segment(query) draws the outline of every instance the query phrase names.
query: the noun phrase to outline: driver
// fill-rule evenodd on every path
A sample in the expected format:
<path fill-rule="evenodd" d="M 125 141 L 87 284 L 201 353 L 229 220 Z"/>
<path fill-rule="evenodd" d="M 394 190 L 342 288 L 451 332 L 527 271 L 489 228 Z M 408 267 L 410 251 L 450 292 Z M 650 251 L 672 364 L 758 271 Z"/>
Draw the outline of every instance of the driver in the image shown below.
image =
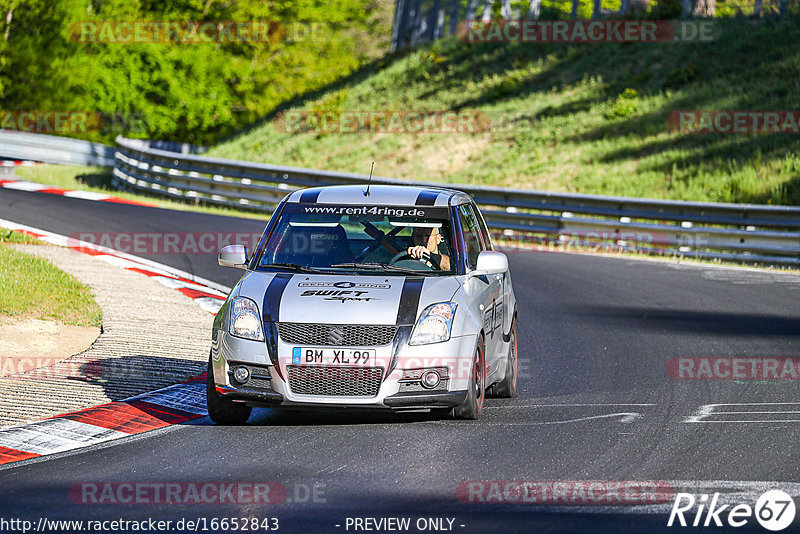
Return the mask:
<path fill-rule="evenodd" d="M 423 255 L 430 254 L 431 258 L 438 264 L 441 270 L 450 271 L 450 258 L 445 254 L 439 254 L 439 244 L 444 240 L 437 228 L 421 227 L 413 227 L 412 234 L 412 242 L 415 244 L 407 249 L 408 254 L 415 259 L 423 259 Z"/>

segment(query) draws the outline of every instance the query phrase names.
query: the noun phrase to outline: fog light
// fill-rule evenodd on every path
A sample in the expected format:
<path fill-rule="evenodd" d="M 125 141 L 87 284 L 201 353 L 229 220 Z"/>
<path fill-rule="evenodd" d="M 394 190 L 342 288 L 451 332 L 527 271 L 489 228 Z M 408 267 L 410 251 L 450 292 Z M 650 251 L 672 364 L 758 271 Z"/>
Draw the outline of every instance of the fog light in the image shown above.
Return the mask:
<path fill-rule="evenodd" d="M 250 372 L 248 368 L 243 366 L 239 366 L 234 369 L 233 373 L 233 377 L 235 381 L 241 384 L 245 383 L 249 380 L 250 376 Z"/>
<path fill-rule="evenodd" d="M 421 383 L 424 388 L 431 389 L 435 388 L 440 382 L 440 376 L 438 372 L 434 370 L 431 370 L 424 372 L 421 378 Z"/>

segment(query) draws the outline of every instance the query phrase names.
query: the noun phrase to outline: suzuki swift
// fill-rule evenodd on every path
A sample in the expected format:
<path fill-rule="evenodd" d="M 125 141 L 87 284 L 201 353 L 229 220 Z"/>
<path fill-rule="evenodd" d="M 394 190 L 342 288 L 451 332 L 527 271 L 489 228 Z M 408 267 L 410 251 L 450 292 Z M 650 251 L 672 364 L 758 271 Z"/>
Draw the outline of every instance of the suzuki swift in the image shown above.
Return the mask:
<path fill-rule="evenodd" d="M 492 240 L 479 209 L 466 193 L 448 189 L 385 185 L 362 186 L 350 185 L 313 188 L 292 192 L 279 203 L 252 255 L 242 244 L 228 245 L 219 251 L 219 265 L 246 270 L 215 317 L 208 368 L 207 401 L 210 418 L 218 424 L 241 424 L 247 420 L 254 406 L 310 410 L 333 409 L 433 410 L 459 419 L 477 419 L 487 396 L 514 397 L 517 378 L 517 308 L 506 256 L 493 250 Z"/>

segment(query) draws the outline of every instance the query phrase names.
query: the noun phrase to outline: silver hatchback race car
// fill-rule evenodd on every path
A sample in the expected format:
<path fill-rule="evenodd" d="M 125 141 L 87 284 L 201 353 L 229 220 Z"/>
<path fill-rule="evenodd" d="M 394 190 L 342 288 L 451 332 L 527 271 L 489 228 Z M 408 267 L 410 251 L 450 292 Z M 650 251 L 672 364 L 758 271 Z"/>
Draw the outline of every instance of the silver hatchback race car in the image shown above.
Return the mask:
<path fill-rule="evenodd" d="M 330 408 L 349 409 L 436 410 L 460 419 L 477 419 L 487 396 L 514 397 L 517 378 L 517 308 L 506 256 L 493 250 L 492 240 L 479 209 L 467 194 L 455 190 L 405 186 L 375 185 L 321 187 L 292 192 L 278 206 L 251 256 L 243 245 L 228 245 L 219 252 L 219 265 L 246 270 L 215 317 L 208 371 L 207 401 L 210 418 L 218 424 L 240 424 L 247 420 L 253 406 L 310 409 Z"/>

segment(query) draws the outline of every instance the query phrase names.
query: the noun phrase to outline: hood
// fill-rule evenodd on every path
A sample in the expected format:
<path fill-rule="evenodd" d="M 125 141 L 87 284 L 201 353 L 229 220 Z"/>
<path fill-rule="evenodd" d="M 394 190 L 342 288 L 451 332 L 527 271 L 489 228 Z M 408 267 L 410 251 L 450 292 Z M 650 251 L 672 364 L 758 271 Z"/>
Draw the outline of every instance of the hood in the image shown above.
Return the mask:
<path fill-rule="evenodd" d="M 265 321 L 313 323 L 393 325 L 398 324 L 413 324 L 421 310 L 432 303 L 450 300 L 460 285 L 454 277 L 319 275 L 280 273 L 251 273 L 241 281 L 239 294 L 255 300 L 259 306 Z"/>

